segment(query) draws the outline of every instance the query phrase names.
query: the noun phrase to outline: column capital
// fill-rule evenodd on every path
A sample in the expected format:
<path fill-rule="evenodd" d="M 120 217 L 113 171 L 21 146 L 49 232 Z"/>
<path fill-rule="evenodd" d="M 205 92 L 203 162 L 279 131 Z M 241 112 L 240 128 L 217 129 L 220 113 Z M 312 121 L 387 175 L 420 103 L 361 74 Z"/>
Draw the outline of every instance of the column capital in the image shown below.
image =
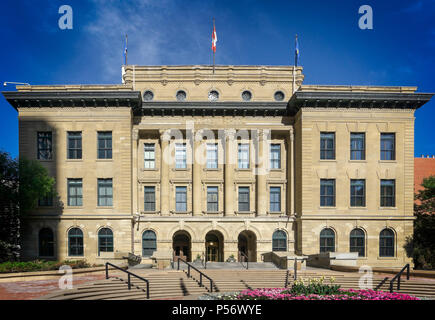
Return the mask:
<path fill-rule="evenodd" d="M 225 137 L 229 140 L 234 140 L 236 135 L 236 130 L 234 129 L 226 129 L 225 132 Z"/>
<path fill-rule="evenodd" d="M 169 129 L 165 129 L 167 130 L 159 130 L 160 138 L 163 141 L 170 141 L 171 137 L 171 134 Z"/>

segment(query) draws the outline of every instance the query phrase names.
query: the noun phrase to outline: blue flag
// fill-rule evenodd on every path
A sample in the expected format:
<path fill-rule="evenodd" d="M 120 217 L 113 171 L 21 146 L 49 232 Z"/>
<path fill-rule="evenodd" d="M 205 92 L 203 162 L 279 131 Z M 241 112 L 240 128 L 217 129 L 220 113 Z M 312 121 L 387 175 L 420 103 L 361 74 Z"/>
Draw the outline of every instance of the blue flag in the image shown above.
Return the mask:
<path fill-rule="evenodd" d="M 128 39 L 126 34 L 126 37 L 124 51 L 124 65 L 127 65 L 127 51 Z"/>
<path fill-rule="evenodd" d="M 296 34 L 295 41 L 295 66 L 298 66 L 299 57 L 300 53 L 299 55 L 299 49 L 298 38 Z"/>

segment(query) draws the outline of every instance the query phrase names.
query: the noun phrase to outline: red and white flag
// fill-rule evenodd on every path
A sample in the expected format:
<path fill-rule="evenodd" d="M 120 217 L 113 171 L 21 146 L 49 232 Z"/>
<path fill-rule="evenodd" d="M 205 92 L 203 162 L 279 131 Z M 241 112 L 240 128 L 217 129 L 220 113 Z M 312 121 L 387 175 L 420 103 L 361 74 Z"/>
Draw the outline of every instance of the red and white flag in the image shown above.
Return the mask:
<path fill-rule="evenodd" d="M 217 36 L 215 26 L 213 25 L 212 41 L 212 49 L 214 53 L 216 52 L 216 48 Z"/>

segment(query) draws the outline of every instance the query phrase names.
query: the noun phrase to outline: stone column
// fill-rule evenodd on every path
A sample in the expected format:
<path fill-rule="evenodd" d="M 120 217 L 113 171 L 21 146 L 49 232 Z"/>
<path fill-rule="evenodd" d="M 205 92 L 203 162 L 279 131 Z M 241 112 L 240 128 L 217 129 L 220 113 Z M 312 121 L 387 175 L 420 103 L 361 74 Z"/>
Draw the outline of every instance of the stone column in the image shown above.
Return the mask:
<path fill-rule="evenodd" d="M 202 156 L 197 153 L 200 147 L 202 142 L 200 138 L 196 139 L 196 134 L 193 135 L 193 148 L 192 152 L 193 170 L 192 169 L 193 175 L 193 179 L 192 177 L 193 185 L 192 199 L 193 215 L 198 216 L 202 215 L 202 195 L 201 174 L 202 168 L 200 159 L 198 159 Z"/>
<path fill-rule="evenodd" d="M 257 174 L 256 179 L 257 185 L 256 190 L 257 216 L 263 216 L 267 215 L 267 192 L 268 192 L 266 183 L 268 160 L 268 138 L 270 131 L 268 130 L 258 130 L 258 144 L 257 169 Z"/>
<path fill-rule="evenodd" d="M 291 170 L 288 170 L 289 176 L 288 174 L 288 179 L 290 186 L 290 215 L 293 216 L 295 212 L 295 195 L 294 182 L 295 178 L 294 173 L 294 157 L 295 159 L 294 150 L 294 135 L 293 128 L 291 128 L 289 133 L 290 143 L 290 148 L 289 155 L 288 159 L 290 160 L 288 164 L 288 168 Z"/>
<path fill-rule="evenodd" d="M 233 175 L 234 177 L 234 171 L 235 159 L 234 155 L 236 152 L 234 141 L 235 137 L 235 130 L 226 130 L 225 145 L 225 195 L 224 193 L 225 201 L 225 216 L 235 216 L 234 207 L 234 199 L 235 199 L 234 195 L 235 193 Z"/>
<path fill-rule="evenodd" d="M 138 153 L 139 133 L 138 129 L 132 129 L 132 161 L 131 167 L 132 173 L 132 185 L 131 189 L 132 195 L 132 214 L 140 213 L 139 200 L 139 193 L 141 189 L 141 185 L 138 181 L 138 170 L 140 170 L 138 159 Z M 135 221 L 132 219 L 131 232 L 131 251 L 134 255 L 135 251 L 134 237 L 135 227 Z"/>
<path fill-rule="evenodd" d="M 161 166 L 160 171 L 161 175 L 160 190 L 160 201 L 161 215 L 169 215 L 170 196 L 169 173 L 169 162 L 171 155 L 169 152 L 171 150 L 169 149 L 170 135 L 165 131 L 160 129 L 161 153 Z"/>

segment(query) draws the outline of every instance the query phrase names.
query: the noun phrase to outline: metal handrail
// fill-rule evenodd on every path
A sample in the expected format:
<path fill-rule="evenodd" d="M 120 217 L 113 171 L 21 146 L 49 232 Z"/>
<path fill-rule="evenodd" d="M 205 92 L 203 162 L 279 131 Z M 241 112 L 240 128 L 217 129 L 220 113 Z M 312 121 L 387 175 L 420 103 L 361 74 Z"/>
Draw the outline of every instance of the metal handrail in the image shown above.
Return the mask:
<path fill-rule="evenodd" d="M 133 273 L 123 269 L 115 265 L 108 262 L 107 261 L 105 266 L 106 268 L 105 273 L 106 271 L 106 279 L 109 279 L 109 265 L 114 268 L 124 272 L 127 273 L 128 277 L 127 283 L 128 285 L 128 289 L 131 290 L 131 276 L 135 277 L 141 280 L 146 282 L 146 291 L 147 299 L 149 299 L 149 280 L 146 279 Z"/>
<path fill-rule="evenodd" d="M 249 260 L 248 256 L 244 253 L 245 252 L 239 251 L 239 255 L 240 254 L 244 257 L 246 258 L 246 269 L 250 268 L 249 267 Z M 242 265 L 243 267 L 243 264 Z"/>
<path fill-rule="evenodd" d="M 285 288 L 289 287 L 288 286 L 289 278 L 289 270 L 287 270 L 286 275 L 285 284 Z"/>
<path fill-rule="evenodd" d="M 206 286 L 202 284 L 202 279 L 203 277 L 207 278 L 210 282 L 210 292 L 213 292 L 213 280 L 208 276 L 192 265 L 183 259 L 179 258 L 178 257 L 177 264 L 177 270 L 180 270 L 180 260 L 183 262 L 188 266 L 188 270 L 187 274 L 190 279 L 191 275 L 190 268 L 191 270 L 191 268 L 197 271 L 200 275 L 200 284 L 201 288 L 203 285 L 204 287 Z"/>
<path fill-rule="evenodd" d="M 399 292 L 400 288 L 401 276 L 405 269 L 407 270 L 406 276 L 407 274 L 407 280 L 409 280 L 410 270 L 410 266 L 411 265 L 407 264 L 390 280 L 390 293 L 394 292 L 393 291 L 393 289 L 394 281 L 397 280 L 397 289 Z"/>

